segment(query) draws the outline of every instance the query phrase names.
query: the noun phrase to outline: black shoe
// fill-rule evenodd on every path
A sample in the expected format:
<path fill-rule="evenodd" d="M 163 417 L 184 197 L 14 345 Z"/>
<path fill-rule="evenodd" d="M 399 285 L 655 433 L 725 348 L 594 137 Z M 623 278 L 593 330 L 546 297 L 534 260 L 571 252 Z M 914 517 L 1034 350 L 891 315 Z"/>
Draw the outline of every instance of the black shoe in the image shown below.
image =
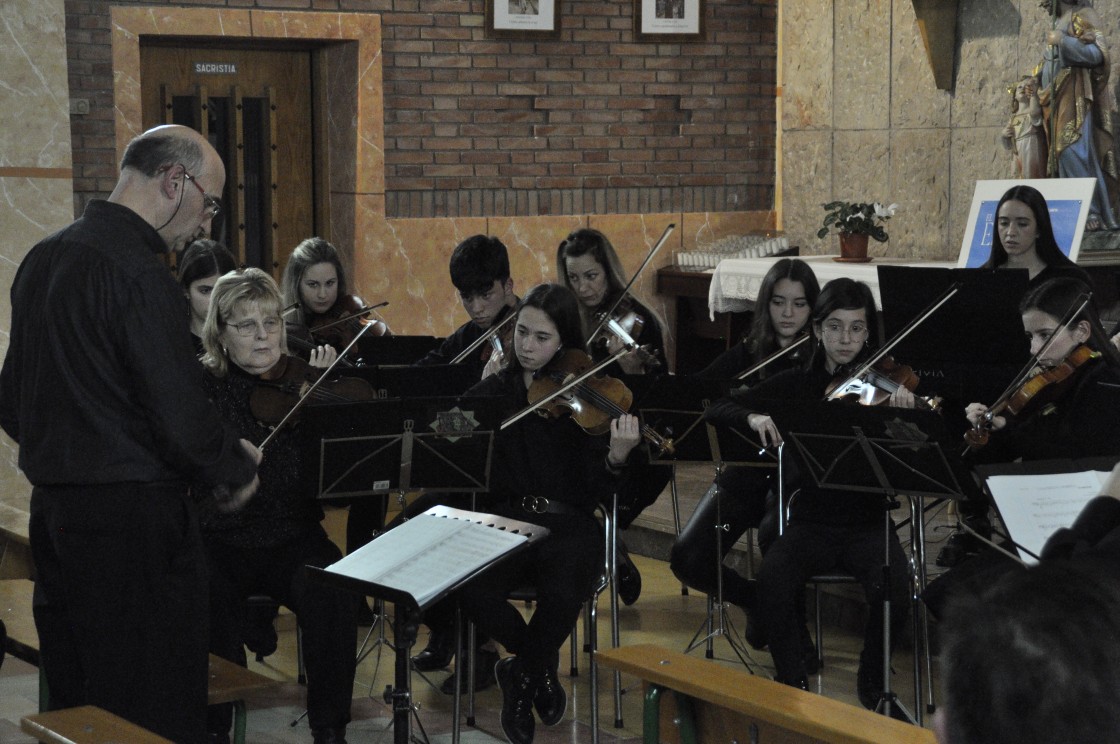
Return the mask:
<path fill-rule="evenodd" d="M 494 669 L 495 676 L 503 696 L 503 702 L 500 717 L 502 729 L 510 744 L 531 744 L 534 738 L 535 724 L 532 707 L 537 685 L 536 680 L 530 675 L 524 672 L 517 657 L 510 656 L 497 662 Z"/>
<path fill-rule="evenodd" d="M 477 693 L 493 686 L 496 682 L 494 675 L 494 668 L 500 657 L 496 651 L 478 649 L 475 655 L 475 671 L 474 688 Z M 453 695 L 455 675 L 451 674 L 441 685 L 439 689 L 444 695 Z M 465 694 L 469 692 L 469 677 L 464 666 L 460 687 L 460 693 Z M 467 663 L 464 655 L 463 664 Z"/>
<path fill-rule="evenodd" d="M 633 605 L 640 596 L 642 587 L 641 573 L 626 553 L 620 551 L 617 564 L 618 594 L 619 599 L 627 606 Z"/>
<path fill-rule="evenodd" d="M 246 618 L 242 631 L 243 643 L 254 655 L 258 662 L 277 651 L 278 638 L 273 621 L 276 613 L 275 608 L 269 608 L 263 613 L 251 611 Z"/>
<path fill-rule="evenodd" d="M 339 728 L 323 728 L 313 730 L 313 744 L 347 744 L 345 737 L 345 727 Z"/>
<path fill-rule="evenodd" d="M 533 704 L 544 726 L 553 726 L 561 721 L 566 710 L 567 700 L 566 692 L 558 679 L 556 665 L 550 665 L 540 680 L 534 697 Z"/>
<path fill-rule="evenodd" d="M 857 673 L 857 695 L 862 705 L 869 710 L 875 709 L 883 691 L 883 672 L 882 659 L 878 658 L 873 661 L 868 661 L 868 654 L 862 653 Z"/>
<path fill-rule="evenodd" d="M 807 679 L 804 675 L 799 677 L 791 679 L 776 678 L 775 681 L 796 688 L 807 691 L 809 690 Z"/>
<path fill-rule="evenodd" d="M 953 532 L 939 552 L 935 560 L 936 565 L 946 568 L 953 568 L 980 551 L 980 543 L 974 536 L 961 530 Z"/>
<path fill-rule="evenodd" d="M 413 669 L 423 672 L 440 670 L 446 668 L 451 662 L 454 657 L 454 634 L 453 630 L 432 629 L 430 633 L 427 647 L 417 655 L 410 657 Z"/>

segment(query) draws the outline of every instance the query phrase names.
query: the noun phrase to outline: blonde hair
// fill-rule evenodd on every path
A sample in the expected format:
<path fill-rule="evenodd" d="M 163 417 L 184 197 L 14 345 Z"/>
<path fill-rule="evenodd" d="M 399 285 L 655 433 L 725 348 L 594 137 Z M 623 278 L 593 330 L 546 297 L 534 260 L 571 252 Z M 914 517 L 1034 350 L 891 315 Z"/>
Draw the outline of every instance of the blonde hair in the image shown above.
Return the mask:
<path fill-rule="evenodd" d="M 280 290 L 270 275 L 260 269 L 251 267 L 230 272 L 218 279 L 213 288 L 207 317 L 202 330 L 202 341 L 204 353 L 201 359 L 203 365 L 215 376 L 221 378 L 227 376 L 229 369 L 228 356 L 220 340 L 221 333 L 226 329 L 229 318 L 237 308 L 249 304 L 256 304 L 263 315 L 279 316 L 282 305 Z M 280 346 L 283 353 L 287 351 L 285 325 L 281 322 Z"/>

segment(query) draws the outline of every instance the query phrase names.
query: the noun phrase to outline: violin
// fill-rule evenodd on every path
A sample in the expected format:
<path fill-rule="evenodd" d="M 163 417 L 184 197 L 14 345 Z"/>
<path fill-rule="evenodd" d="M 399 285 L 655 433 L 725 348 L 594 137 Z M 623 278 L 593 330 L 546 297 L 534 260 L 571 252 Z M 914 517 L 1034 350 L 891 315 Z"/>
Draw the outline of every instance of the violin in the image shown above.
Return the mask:
<path fill-rule="evenodd" d="M 337 349 L 345 348 L 363 326 L 373 324 L 366 335 L 379 336 L 392 336 L 386 323 L 378 319 L 369 319 L 369 311 L 375 306 L 365 306 L 362 300 L 355 295 L 346 295 L 339 298 L 330 310 L 314 318 L 308 326 L 312 335 L 319 343 L 332 345 Z"/>
<path fill-rule="evenodd" d="M 826 391 L 826 400 L 852 400 L 861 404 L 870 406 L 886 404 L 894 392 L 902 387 L 913 392 L 921 381 L 910 366 L 896 362 L 892 356 L 885 355 L 857 376 L 838 378 L 832 381 Z M 939 410 L 941 398 L 926 398 L 915 396 L 915 406 L 928 410 Z"/>
<path fill-rule="evenodd" d="M 971 449 L 986 445 L 990 437 L 992 419 L 997 415 L 1008 417 L 1019 417 L 1028 416 L 1039 409 L 1060 399 L 1065 393 L 1076 376 L 1088 363 L 1101 357 L 1100 353 L 1081 343 L 1059 364 L 1046 369 L 1034 368 L 1030 377 L 1018 387 L 1004 396 L 985 413 L 983 419 L 974 427 L 965 432 L 964 439 Z"/>
<path fill-rule="evenodd" d="M 605 376 L 592 376 L 574 386 L 569 392 L 557 395 L 558 391 L 593 368 L 593 362 L 587 354 L 575 349 L 569 349 L 556 356 L 543 371 L 538 372 L 529 389 L 528 396 L 530 404 L 547 401 L 535 409 L 540 416 L 556 418 L 568 412 L 579 426 L 589 433 L 598 435 L 609 432 L 611 422 L 629 411 L 634 396 L 627 386 L 618 379 Z M 653 428 L 643 424 L 640 429 L 642 437 L 663 452 L 673 452 L 673 442 L 656 432 Z"/>
<path fill-rule="evenodd" d="M 260 423 L 270 426 L 278 425 L 305 396 L 322 371 L 313 367 L 302 358 L 283 354 L 277 364 L 260 376 L 250 395 L 249 403 L 252 414 Z M 311 391 L 309 402 L 343 402 L 369 400 L 376 398 L 373 388 L 365 379 L 350 377 L 341 377 L 335 380 L 325 381 Z"/>

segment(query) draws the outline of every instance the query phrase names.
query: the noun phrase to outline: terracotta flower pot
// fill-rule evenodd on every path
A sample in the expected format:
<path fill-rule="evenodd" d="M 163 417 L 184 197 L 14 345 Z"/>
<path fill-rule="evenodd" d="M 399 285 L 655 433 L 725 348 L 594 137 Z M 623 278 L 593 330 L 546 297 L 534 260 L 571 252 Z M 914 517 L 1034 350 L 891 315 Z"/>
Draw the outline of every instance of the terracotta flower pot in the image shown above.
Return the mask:
<path fill-rule="evenodd" d="M 869 235 L 862 233 L 840 233 L 839 237 L 840 241 L 840 257 L 843 260 L 854 261 L 866 261 L 868 258 L 868 245 Z"/>

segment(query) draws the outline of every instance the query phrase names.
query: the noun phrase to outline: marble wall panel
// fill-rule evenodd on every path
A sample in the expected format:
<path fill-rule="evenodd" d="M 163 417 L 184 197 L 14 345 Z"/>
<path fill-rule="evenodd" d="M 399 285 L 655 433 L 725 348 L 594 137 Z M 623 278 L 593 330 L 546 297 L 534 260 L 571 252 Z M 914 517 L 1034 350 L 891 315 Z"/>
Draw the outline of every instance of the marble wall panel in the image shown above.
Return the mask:
<path fill-rule="evenodd" d="M 831 127 L 833 116 L 833 3 L 829 0 L 801 0 L 782 4 L 783 65 L 782 126 L 786 131 Z"/>
<path fill-rule="evenodd" d="M 955 88 L 952 104 L 952 119 L 954 127 L 1005 126 L 1010 116 L 1010 97 L 1005 90 L 1023 73 L 1018 55 L 1018 29 L 1020 17 L 1017 9 L 1011 5 L 995 5 L 977 0 L 966 0 L 959 5 L 959 50 Z"/>
<path fill-rule="evenodd" d="M 487 219 L 487 232 L 501 240 L 507 247 L 510 255 L 511 273 L 519 285 L 519 295 L 531 287 L 542 282 L 553 283 L 558 281 L 555 263 L 557 246 L 573 231 L 588 226 L 588 217 L 584 215 L 564 215 L 539 217 L 491 217 Z M 631 242 L 626 236 L 613 234 L 609 236 L 614 245 L 627 245 Z"/>
<path fill-rule="evenodd" d="M 949 125 L 952 93 L 936 89 L 932 71 L 911 0 L 895 0 L 892 14 L 891 129 L 941 127 Z"/>
<path fill-rule="evenodd" d="M 891 133 L 890 200 L 902 206 L 888 226 L 890 240 L 885 251 L 873 254 L 926 259 L 948 259 L 947 234 L 950 187 L 950 154 L 951 132 L 948 128 L 919 130 L 896 130 Z"/>
<path fill-rule="evenodd" d="M 783 229 L 791 245 L 799 245 L 802 256 L 834 252 L 838 250 L 833 244 L 822 243 L 815 235 L 823 217 L 822 204 L 831 200 L 833 193 L 833 169 L 832 154 L 834 133 L 830 131 L 804 131 L 783 133 Z"/>
<path fill-rule="evenodd" d="M 66 55 L 44 52 L 63 49 L 65 44 L 65 13 L 61 0 L 15 0 L 0 4 L 0 108 L 5 112 L 0 130 L 0 165 L 39 168 L 70 168 L 71 160 Z"/>
<path fill-rule="evenodd" d="M 834 107 L 833 126 L 837 129 L 886 129 L 890 122 L 891 78 L 890 62 L 891 44 L 883 33 L 886 19 L 890 17 L 892 0 L 837 0 L 835 7 L 835 43 L 833 103 Z"/>
<path fill-rule="evenodd" d="M 755 211 L 751 212 L 720 212 L 686 213 L 682 214 L 682 245 L 680 250 L 702 250 L 716 241 L 729 236 L 776 231 L 776 213 L 772 211 Z"/>
<path fill-rule="evenodd" d="M 997 143 L 1002 126 L 970 129 L 953 129 L 952 134 L 950 161 L 951 180 L 950 185 L 950 208 L 945 249 L 947 258 L 956 259 L 959 253 L 972 202 L 976 181 L 1009 178 L 1013 166 L 1009 164 L 1010 155 Z"/>

